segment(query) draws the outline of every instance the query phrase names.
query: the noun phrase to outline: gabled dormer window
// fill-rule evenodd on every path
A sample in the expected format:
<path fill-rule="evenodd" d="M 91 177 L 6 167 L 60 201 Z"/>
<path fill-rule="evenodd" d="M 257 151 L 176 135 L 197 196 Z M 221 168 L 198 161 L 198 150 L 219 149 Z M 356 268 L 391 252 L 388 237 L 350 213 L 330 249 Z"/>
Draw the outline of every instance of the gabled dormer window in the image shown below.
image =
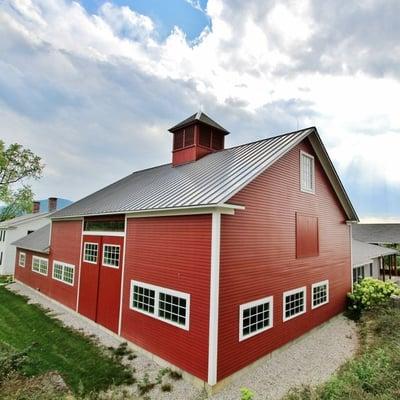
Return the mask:
<path fill-rule="evenodd" d="M 315 193 L 315 172 L 314 157 L 302 151 L 300 153 L 300 179 L 301 191 L 308 193 Z"/>

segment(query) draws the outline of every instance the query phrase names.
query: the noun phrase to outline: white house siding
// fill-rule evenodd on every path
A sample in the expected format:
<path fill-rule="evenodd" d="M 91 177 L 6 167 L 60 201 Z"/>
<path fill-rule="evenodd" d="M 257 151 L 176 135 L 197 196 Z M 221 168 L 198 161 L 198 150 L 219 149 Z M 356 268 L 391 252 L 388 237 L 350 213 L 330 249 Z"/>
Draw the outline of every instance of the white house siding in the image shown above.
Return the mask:
<path fill-rule="evenodd" d="M 46 216 L 33 220 L 30 220 L 25 223 L 18 224 L 17 226 L 10 227 L 6 229 L 5 241 L 0 241 L 0 251 L 3 255 L 2 258 L 2 262 L 0 266 L 0 275 L 9 275 L 14 274 L 15 267 L 16 247 L 10 244 L 15 241 L 27 235 L 30 230 L 34 231 L 44 226 L 50 222 L 50 219 Z"/>

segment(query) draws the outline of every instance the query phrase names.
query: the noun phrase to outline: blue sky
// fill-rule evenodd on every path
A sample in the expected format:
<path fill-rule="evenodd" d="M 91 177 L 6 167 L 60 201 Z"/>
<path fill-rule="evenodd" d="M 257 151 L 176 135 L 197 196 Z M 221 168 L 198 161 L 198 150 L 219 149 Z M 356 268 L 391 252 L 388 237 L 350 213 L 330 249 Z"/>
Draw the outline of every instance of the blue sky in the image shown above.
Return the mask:
<path fill-rule="evenodd" d="M 398 61 L 400 57 L 400 2 L 396 0 L 378 1 L 327 0 L 323 2 L 283 0 L 208 0 L 158 0 L 107 1 L 83 0 L 79 3 L 69 0 L 3 0 L 0 4 L 0 133 L 5 143 L 18 142 L 30 148 L 42 157 L 46 165 L 44 177 L 32 185 L 38 199 L 54 196 L 76 200 L 136 170 L 170 162 L 171 139 L 168 128 L 201 108 L 231 132 L 226 144 L 231 146 L 310 126 L 316 126 L 361 218 L 367 220 L 383 219 L 400 221 L 400 178 L 398 162 L 400 143 L 400 71 Z"/>

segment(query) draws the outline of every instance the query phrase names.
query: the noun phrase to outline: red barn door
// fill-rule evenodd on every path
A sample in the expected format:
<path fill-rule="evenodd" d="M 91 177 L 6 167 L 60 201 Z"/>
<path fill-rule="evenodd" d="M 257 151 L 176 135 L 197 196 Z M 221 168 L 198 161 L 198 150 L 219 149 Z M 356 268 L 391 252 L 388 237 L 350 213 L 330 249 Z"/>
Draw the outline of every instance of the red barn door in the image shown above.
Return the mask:
<path fill-rule="evenodd" d="M 118 324 L 120 304 L 121 278 L 123 246 L 123 238 L 110 236 L 97 236 L 85 235 L 83 239 L 82 264 L 80 282 L 80 290 L 78 311 L 82 314 L 115 332 L 118 332 Z"/>

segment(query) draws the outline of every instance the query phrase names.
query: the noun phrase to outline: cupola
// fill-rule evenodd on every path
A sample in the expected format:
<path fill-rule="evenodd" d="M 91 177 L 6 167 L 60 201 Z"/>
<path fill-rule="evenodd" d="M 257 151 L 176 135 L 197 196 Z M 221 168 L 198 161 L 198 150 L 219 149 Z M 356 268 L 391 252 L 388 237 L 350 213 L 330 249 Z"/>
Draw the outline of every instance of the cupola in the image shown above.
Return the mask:
<path fill-rule="evenodd" d="M 195 161 L 208 154 L 214 152 L 224 149 L 225 135 L 229 134 L 229 132 L 202 112 L 198 112 L 168 130 L 173 134 L 172 165 L 176 166 Z"/>

